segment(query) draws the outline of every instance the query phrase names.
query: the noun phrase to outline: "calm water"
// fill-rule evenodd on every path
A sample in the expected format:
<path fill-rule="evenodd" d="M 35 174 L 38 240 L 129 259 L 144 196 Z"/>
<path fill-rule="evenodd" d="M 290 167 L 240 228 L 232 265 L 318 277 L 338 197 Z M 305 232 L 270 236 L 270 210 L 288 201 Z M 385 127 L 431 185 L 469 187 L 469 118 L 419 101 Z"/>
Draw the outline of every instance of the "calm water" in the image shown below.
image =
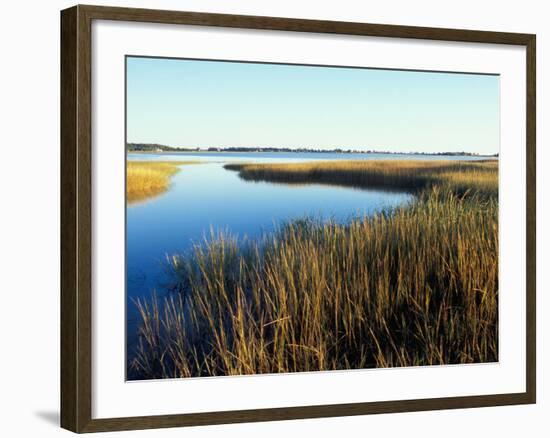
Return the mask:
<path fill-rule="evenodd" d="M 188 252 L 194 243 L 198 243 L 213 230 L 223 230 L 238 236 L 254 237 L 271 230 L 283 221 L 308 216 L 324 219 L 331 219 L 342 222 L 354 216 L 370 215 L 384 208 L 397 206 L 408 202 L 413 198 L 409 194 L 318 185 L 302 185 L 296 186 L 259 182 L 248 182 L 239 178 L 237 172 L 222 169 L 224 164 L 230 162 L 288 162 L 335 159 L 471 159 L 471 157 L 447 157 L 399 155 L 311 153 L 163 153 L 159 154 L 128 154 L 128 160 L 196 160 L 202 163 L 195 165 L 183 165 L 181 171 L 173 177 L 170 190 L 156 198 L 127 206 L 127 340 L 130 353 L 135 343 L 138 318 L 132 299 L 149 296 L 154 289 L 161 295 L 167 280 L 163 265 L 167 255 Z"/>

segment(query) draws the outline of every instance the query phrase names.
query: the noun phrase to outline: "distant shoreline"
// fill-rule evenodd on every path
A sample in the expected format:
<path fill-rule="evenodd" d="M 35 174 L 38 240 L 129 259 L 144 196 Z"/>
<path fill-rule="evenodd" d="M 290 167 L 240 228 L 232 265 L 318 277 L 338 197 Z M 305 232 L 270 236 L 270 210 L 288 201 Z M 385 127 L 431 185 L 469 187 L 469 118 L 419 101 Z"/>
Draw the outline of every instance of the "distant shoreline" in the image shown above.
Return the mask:
<path fill-rule="evenodd" d="M 324 154 L 345 154 L 376 155 L 411 155 L 451 157 L 454 156 L 463 156 L 485 158 L 498 158 L 500 154 L 480 154 L 465 152 L 435 152 L 431 153 L 423 152 L 401 152 L 379 151 L 371 150 L 367 151 L 349 150 L 336 149 L 328 150 L 312 149 L 260 148 L 221 148 L 193 149 L 175 148 L 167 146 L 162 146 L 157 149 L 150 148 L 137 147 L 129 144 L 126 151 L 130 153 L 149 154 L 176 153 L 198 154 L 211 153 L 301 153 Z"/>

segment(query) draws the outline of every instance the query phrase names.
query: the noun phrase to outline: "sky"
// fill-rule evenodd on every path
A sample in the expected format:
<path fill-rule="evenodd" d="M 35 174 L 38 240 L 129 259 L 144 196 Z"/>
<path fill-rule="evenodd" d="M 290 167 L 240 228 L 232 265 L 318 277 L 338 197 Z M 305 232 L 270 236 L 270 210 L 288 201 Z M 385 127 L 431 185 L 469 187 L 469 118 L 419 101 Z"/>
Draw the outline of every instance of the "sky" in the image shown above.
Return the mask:
<path fill-rule="evenodd" d="M 491 75 L 332 67 L 154 58 L 127 57 L 127 142 L 132 143 L 154 143 L 178 147 L 308 147 L 322 149 L 334 148 L 399 152 L 449 152 L 465 151 L 470 153 L 493 154 L 499 152 L 499 76 Z"/>

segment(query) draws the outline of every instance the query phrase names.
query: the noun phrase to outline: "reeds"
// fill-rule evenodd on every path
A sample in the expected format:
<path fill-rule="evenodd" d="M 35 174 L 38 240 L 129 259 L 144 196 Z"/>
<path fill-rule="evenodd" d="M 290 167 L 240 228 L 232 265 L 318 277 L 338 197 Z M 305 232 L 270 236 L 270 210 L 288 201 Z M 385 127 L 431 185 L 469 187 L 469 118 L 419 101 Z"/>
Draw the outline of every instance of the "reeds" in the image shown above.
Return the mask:
<path fill-rule="evenodd" d="M 498 162 L 494 160 L 475 161 L 385 160 L 334 160 L 302 163 L 270 164 L 226 164 L 225 169 L 238 171 L 241 178 L 254 181 L 265 181 L 290 184 L 307 183 L 320 183 L 363 188 L 384 188 L 382 189 L 416 192 L 424 190 L 428 187 L 433 186 L 449 185 L 458 193 L 466 190 L 477 189 L 485 194 L 489 192 L 493 195 L 498 192 Z"/>
<path fill-rule="evenodd" d="M 127 161 L 126 185 L 127 191 L 127 203 L 133 203 L 141 201 L 157 196 L 168 190 L 171 177 L 179 171 L 181 165 L 186 164 L 194 164 L 198 161 Z"/>
<path fill-rule="evenodd" d="M 493 188 L 497 183 L 497 165 L 492 163 L 468 164 L 465 177 L 445 165 L 430 173 L 436 166 L 423 163 L 420 167 L 403 162 L 396 166 L 406 179 L 411 172 L 430 180 L 418 193 L 416 203 L 370 217 L 358 218 L 345 225 L 305 219 L 285 224 L 276 232 L 255 241 L 243 242 L 223 234 L 215 235 L 189 257 L 173 256 L 169 261 L 178 293 L 137 303 L 143 322 L 140 331 L 140 341 L 132 366 L 133 378 L 187 377 L 355 369 L 360 368 L 489 362 L 498 360 L 498 201 Z M 329 171 L 315 163 L 315 174 L 324 179 Z M 337 173 L 342 180 L 346 172 L 340 168 Z M 374 170 L 386 164 L 371 165 Z"/>

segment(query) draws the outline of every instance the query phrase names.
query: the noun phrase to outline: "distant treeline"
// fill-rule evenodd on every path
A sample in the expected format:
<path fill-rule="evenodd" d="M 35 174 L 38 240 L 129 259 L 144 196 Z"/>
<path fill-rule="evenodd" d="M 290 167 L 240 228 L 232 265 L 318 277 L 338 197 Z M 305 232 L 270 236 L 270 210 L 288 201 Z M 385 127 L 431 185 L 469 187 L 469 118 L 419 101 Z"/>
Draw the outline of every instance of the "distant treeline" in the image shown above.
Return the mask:
<path fill-rule="evenodd" d="M 137 151 L 140 152 L 153 152 L 164 151 L 168 152 L 181 151 L 198 151 L 200 148 L 184 148 L 168 146 L 160 144 L 148 143 L 127 143 L 127 150 L 131 152 Z"/>
<path fill-rule="evenodd" d="M 462 151 L 454 152 L 402 152 L 393 152 L 381 150 L 363 150 L 340 148 L 326 149 L 302 147 L 291 148 L 289 147 L 205 147 L 201 148 L 197 147 L 176 147 L 159 144 L 145 143 L 127 143 L 127 150 L 131 152 L 178 152 L 195 151 L 218 152 L 270 152 L 301 153 L 305 152 L 312 153 L 338 153 L 371 154 L 404 154 L 425 155 L 448 156 L 485 156 L 498 157 L 498 154 L 486 155 Z"/>

